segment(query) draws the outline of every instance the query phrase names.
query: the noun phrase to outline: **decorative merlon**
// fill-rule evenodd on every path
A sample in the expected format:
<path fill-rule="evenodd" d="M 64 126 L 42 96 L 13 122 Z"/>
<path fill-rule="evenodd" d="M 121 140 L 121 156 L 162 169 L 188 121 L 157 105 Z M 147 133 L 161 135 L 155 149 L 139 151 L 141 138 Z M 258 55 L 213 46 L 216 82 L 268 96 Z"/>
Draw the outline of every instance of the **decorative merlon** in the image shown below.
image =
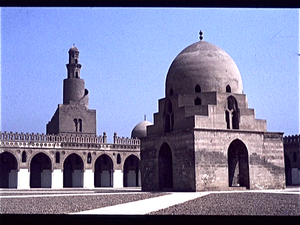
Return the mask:
<path fill-rule="evenodd" d="M 1 132 L 0 130 L 0 141 L 20 142 L 25 141 L 37 143 L 43 142 L 41 143 L 82 143 L 103 144 L 107 144 L 107 136 L 105 131 L 102 136 L 91 135 L 77 134 L 67 134 L 49 135 L 36 133 L 26 133 L 20 132 L 22 133 L 14 132 L 5 132 L 7 131 Z M 124 145 L 140 145 L 140 140 L 136 138 L 120 137 L 117 136 L 117 133 L 114 133 L 113 142 L 113 144 Z"/>

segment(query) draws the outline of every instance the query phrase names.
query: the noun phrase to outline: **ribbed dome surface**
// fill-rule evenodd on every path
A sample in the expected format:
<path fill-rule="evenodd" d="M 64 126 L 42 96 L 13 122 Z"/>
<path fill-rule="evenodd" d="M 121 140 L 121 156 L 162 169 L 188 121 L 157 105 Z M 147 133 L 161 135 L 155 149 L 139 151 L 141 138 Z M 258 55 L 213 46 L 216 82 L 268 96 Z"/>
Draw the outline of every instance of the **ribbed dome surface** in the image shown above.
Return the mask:
<path fill-rule="evenodd" d="M 243 89 L 241 76 L 237 66 L 231 57 L 223 50 L 216 46 L 205 41 L 199 41 L 185 48 L 174 60 L 169 69 L 166 80 L 166 96 L 169 96 L 173 91 L 173 94 L 188 94 L 195 93 L 195 86 L 199 85 L 201 89 L 201 92 L 226 92 L 226 88 L 229 84 L 232 93 L 242 94 Z"/>
<path fill-rule="evenodd" d="M 139 123 L 133 128 L 131 135 L 132 138 L 139 138 L 146 137 L 147 135 L 147 128 L 145 128 L 149 125 L 154 125 L 151 122 L 147 121 L 143 121 Z"/>

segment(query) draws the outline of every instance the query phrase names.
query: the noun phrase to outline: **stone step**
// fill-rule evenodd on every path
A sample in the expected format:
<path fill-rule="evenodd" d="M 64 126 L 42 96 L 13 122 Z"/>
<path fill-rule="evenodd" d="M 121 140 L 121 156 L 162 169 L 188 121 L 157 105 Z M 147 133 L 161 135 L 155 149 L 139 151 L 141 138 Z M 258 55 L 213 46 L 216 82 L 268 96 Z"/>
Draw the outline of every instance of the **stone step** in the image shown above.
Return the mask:
<path fill-rule="evenodd" d="M 245 191 L 248 189 L 246 187 L 242 187 L 237 186 L 233 187 L 229 187 L 230 192 L 231 190 L 234 191 Z"/>

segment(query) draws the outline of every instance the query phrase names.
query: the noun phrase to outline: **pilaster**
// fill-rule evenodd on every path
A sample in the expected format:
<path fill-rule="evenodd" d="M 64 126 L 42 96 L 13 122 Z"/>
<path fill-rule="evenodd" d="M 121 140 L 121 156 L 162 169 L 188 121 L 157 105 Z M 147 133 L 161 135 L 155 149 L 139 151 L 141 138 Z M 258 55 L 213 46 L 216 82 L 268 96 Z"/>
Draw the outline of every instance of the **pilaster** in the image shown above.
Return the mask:
<path fill-rule="evenodd" d="M 30 187 L 30 171 L 29 173 L 28 169 L 20 169 L 18 173 L 18 184 L 17 188 L 20 189 L 29 189 Z"/>
<path fill-rule="evenodd" d="M 54 169 L 52 173 L 52 181 L 51 188 L 56 189 L 64 188 L 63 187 L 63 171 L 60 169 Z"/>
<path fill-rule="evenodd" d="M 116 188 L 122 188 L 123 186 L 123 174 L 122 170 L 115 170 L 113 174 L 113 187 Z"/>
<path fill-rule="evenodd" d="M 84 188 L 94 188 L 94 171 L 93 173 L 92 169 L 86 169 L 84 173 Z"/>

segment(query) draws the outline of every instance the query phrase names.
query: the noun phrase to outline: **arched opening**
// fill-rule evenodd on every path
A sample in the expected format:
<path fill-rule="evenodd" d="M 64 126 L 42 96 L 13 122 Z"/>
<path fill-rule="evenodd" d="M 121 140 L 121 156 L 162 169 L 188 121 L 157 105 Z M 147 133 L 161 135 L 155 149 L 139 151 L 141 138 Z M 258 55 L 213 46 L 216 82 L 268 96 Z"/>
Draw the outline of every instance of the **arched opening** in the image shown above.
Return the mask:
<path fill-rule="evenodd" d="M 60 163 L 60 153 L 58 152 L 56 152 L 55 157 L 55 161 L 56 163 Z"/>
<path fill-rule="evenodd" d="M 248 153 L 247 148 L 243 142 L 237 139 L 230 144 L 230 145 L 228 149 L 228 167 L 229 183 L 229 187 L 245 187 L 248 189 L 250 188 L 249 173 Z"/>
<path fill-rule="evenodd" d="M 27 156 L 25 151 L 23 151 L 22 154 L 22 162 L 26 162 L 27 160 Z"/>
<path fill-rule="evenodd" d="M 129 155 L 131 156 L 127 157 L 124 163 L 124 172 L 123 181 L 124 187 L 136 187 L 140 186 L 140 169 L 139 167 L 140 165 L 138 157 L 133 155 Z"/>
<path fill-rule="evenodd" d="M 231 89 L 230 85 L 227 85 L 226 87 L 226 91 L 227 93 L 231 93 Z"/>
<path fill-rule="evenodd" d="M 168 144 L 164 143 L 161 147 L 159 153 L 158 159 L 159 173 L 159 186 L 160 190 L 172 189 L 173 187 L 173 178 L 172 159 L 172 155 L 171 150 Z"/>
<path fill-rule="evenodd" d="M 229 128 L 235 129 L 239 129 L 240 115 L 240 110 L 239 110 L 237 101 L 233 96 L 229 96 L 227 99 L 226 112 L 225 110 L 226 117 L 227 129 L 231 129 Z"/>
<path fill-rule="evenodd" d="M 227 106 L 229 110 L 237 110 L 238 108 L 236 99 L 232 96 L 229 96 L 227 99 Z"/>
<path fill-rule="evenodd" d="M 17 161 L 14 155 L 8 152 L 4 152 L 0 154 L 0 188 L 17 188 L 17 179 L 18 181 L 17 172 Z"/>
<path fill-rule="evenodd" d="M 83 187 L 83 162 L 82 158 L 78 155 L 74 153 L 70 155 L 65 159 L 63 169 L 64 167 L 63 174 L 63 187 Z"/>
<path fill-rule="evenodd" d="M 120 154 L 117 154 L 117 164 L 121 164 L 121 158 Z"/>
<path fill-rule="evenodd" d="M 174 120 L 174 116 L 172 108 L 172 104 L 170 100 L 167 100 L 165 104 L 164 113 L 163 112 L 164 118 L 164 132 L 168 132 L 173 131 Z"/>
<path fill-rule="evenodd" d="M 45 154 L 43 153 L 39 153 L 33 157 L 30 164 L 30 187 L 33 188 L 51 188 L 51 161 L 49 157 Z"/>
<path fill-rule="evenodd" d="M 198 85 L 196 85 L 195 88 L 195 93 L 201 93 L 201 87 Z"/>
<path fill-rule="evenodd" d="M 95 163 L 94 182 L 95 187 L 112 187 L 113 185 L 113 162 L 111 158 L 108 155 L 104 154 L 99 157 L 98 158 Z"/>
<path fill-rule="evenodd" d="M 90 164 L 91 164 L 92 158 L 91 153 L 88 153 L 87 158 L 87 163 Z"/>
<path fill-rule="evenodd" d="M 230 122 L 229 113 L 226 109 L 225 113 L 226 119 L 227 129 L 230 129 Z"/>
<path fill-rule="evenodd" d="M 79 132 L 82 132 L 82 119 L 77 120 L 79 121 Z"/>
<path fill-rule="evenodd" d="M 232 128 L 235 129 L 239 129 L 239 112 L 237 111 L 233 111 L 232 114 Z"/>
<path fill-rule="evenodd" d="M 174 94 L 173 89 L 170 89 L 170 93 L 169 91 L 170 95 L 171 96 Z"/>
<path fill-rule="evenodd" d="M 76 118 L 72 121 L 74 121 L 75 128 L 75 132 L 78 132 L 78 122 Z"/>
<path fill-rule="evenodd" d="M 291 162 L 288 156 L 286 155 L 284 155 L 284 159 L 285 175 L 285 184 L 287 185 L 291 185 L 292 183 L 292 173 Z"/>
<path fill-rule="evenodd" d="M 201 105 L 201 99 L 197 97 L 194 101 L 194 104 L 197 105 Z"/>

